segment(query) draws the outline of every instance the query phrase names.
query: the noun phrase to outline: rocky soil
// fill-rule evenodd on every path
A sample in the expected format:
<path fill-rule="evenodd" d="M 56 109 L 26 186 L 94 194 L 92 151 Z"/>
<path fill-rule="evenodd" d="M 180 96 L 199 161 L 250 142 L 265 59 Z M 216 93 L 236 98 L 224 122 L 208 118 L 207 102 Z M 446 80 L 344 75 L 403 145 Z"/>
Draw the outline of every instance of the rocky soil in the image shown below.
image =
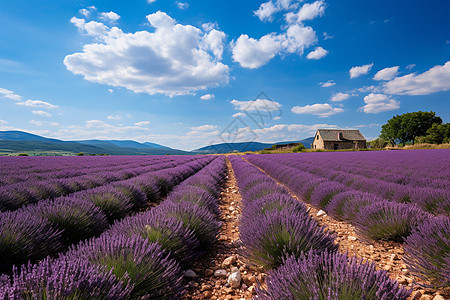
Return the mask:
<path fill-rule="evenodd" d="M 255 294 L 256 281 L 264 283 L 265 275 L 259 268 L 251 265 L 240 255 L 239 232 L 239 219 L 241 208 L 241 198 L 239 194 L 231 164 L 227 160 L 228 172 L 220 199 L 220 208 L 222 212 L 222 226 L 219 241 L 206 257 L 194 264 L 192 270 L 186 271 L 185 282 L 188 292 L 183 299 L 251 299 Z M 308 204 L 311 216 L 330 231 L 335 233 L 342 252 L 348 252 L 348 255 L 355 256 L 366 261 L 374 262 L 378 269 L 383 269 L 387 271 L 390 277 L 398 281 L 403 285 L 414 290 L 410 299 L 433 300 L 441 300 L 450 299 L 450 289 L 436 290 L 422 286 L 423 282 L 413 276 L 403 261 L 404 250 L 400 243 L 381 241 L 365 241 L 358 236 L 353 225 L 349 223 L 335 220 L 322 211 L 318 210 Z"/>

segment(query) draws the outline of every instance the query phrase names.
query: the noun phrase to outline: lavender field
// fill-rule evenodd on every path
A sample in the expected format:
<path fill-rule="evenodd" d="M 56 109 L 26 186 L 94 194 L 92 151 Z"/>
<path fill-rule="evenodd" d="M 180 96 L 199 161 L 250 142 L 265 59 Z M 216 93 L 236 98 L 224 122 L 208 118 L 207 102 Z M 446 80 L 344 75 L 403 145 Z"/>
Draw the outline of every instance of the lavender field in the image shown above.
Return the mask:
<path fill-rule="evenodd" d="M 225 156 L 144 156 L 90 157 L 0 157 L 0 299 L 252 299 L 407 299 L 428 293 L 435 296 L 447 295 L 450 282 L 450 150 L 417 150 L 413 151 L 377 151 Z M 379 268 L 379 262 L 359 259 L 347 253 L 347 245 L 338 242 L 337 235 L 341 233 L 331 231 L 312 214 L 311 208 L 319 209 L 333 221 L 351 226 L 363 243 L 388 242 L 404 250 L 403 262 L 414 281 L 400 283 L 386 270 Z M 224 205 L 230 188 L 236 188 L 239 200 L 233 201 L 230 207 Z M 229 241 L 230 222 L 235 217 L 238 239 Z M 231 254 L 230 249 L 236 249 L 230 264 L 218 260 L 220 252 Z M 199 266 L 204 266 L 213 273 L 206 272 Z M 262 280 L 251 280 L 251 275 Z"/>

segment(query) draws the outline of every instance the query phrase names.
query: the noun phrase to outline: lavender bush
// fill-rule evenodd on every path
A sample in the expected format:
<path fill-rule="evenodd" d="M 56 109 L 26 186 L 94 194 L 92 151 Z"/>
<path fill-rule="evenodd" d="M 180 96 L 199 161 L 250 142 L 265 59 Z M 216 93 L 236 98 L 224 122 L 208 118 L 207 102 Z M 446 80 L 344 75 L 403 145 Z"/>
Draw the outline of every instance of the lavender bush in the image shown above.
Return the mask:
<path fill-rule="evenodd" d="M 217 220 L 215 215 L 210 212 L 206 209 L 195 204 L 187 202 L 175 203 L 169 201 L 165 201 L 153 210 L 157 213 L 165 217 L 172 217 L 182 222 L 185 228 L 192 231 L 199 242 L 201 250 L 205 250 L 211 247 L 216 242 L 219 231 L 220 224 Z"/>
<path fill-rule="evenodd" d="M 117 190 L 126 196 L 134 206 L 134 210 L 135 209 L 145 208 L 148 205 L 146 195 L 139 186 L 137 186 L 130 182 L 117 182 L 119 183 L 114 183 L 113 186 Z"/>
<path fill-rule="evenodd" d="M 272 300 L 279 299 L 314 299 L 321 300 L 362 299 L 366 300 L 393 299 L 407 299 L 411 292 L 399 286 L 397 282 L 389 278 L 387 272 L 383 270 L 376 270 L 374 264 L 361 262 L 354 258 L 348 259 L 346 255 L 335 252 L 323 251 L 325 252 L 309 252 L 307 255 L 301 254 L 299 258 L 292 256 L 287 259 L 282 266 L 275 270 L 269 271 L 267 282 L 267 290 L 257 289 L 258 299 L 268 299 Z"/>
<path fill-rule="evenodd" d="M 316 186 L 311 194 L 310 199 L 311 204 L 314 206 L 322 209 L 325 208 L 333 196 L 339 193 L 343 192 L 348 189 L 346 186 L 337 182 L 330 181 L 321 183 Z"/>
<path fill-rule="evenodd" d="M 159 213 L 155 210 L 149 210 L 124 219 L 114 224 L 111 228 L 110 232 L 114 234 L 120 234 L 130 236 L 138 234 L 151 242 L 157 243 L 173 257 L 179 262 L 184 265 L 190 264 L 199 254 L 197 251 L 199 246 L 199 242 L 192 231 L 184 227 L 182 222 L 174 218 L 165 216 Z"/>
<path fill-rule="evenodd" d="M 383 199 L 371 193 L 367 193 L 359 191 L 346 191 L 341 193 L 336 194 L 329 202 L 325 209 L 329 215 L 337 219 L 342 220 L 348 220 L 352 221 L 359 215 L 359 211 L 365 206 L 370 205 L 376 202 L 382 201 Z"/>
<path fill-rule="evenodd" d="M 23 266 L 19 272 L 16 268 L 11 279 L 7 278 L 0 279 L 0 299 L 34 299 L 38 300 L 55 299 L 126 299 L 134 287 L 118 279 L 111 271 L 107 271 L 104 266 L 96 266 L 84 259 L 70 260 L 56 260 L 48 258 L 37 264 L 28 264 L 28 266 Z"/>
<path fill-rule="evenodd" d="M 240 226 L 240 238 L 245 248 L 245 256 L 254 263 L 262 266 L 267 270 L 280 266 L 283 259 L 290 255 L 299 256 L 302 252 L 306 252 L 312 249 L 323 251 L 327 249 L 330 251 L 336 251 L 338 247 L 334 242 L 335 237 L 325 232 L 323 227 L 319 226 L 313 219 L 301 213 L 300 214 L 294 211 L 283 210 L 281 211 L 274 211 L 266 214 L 265 218 L 259 218 L 257 222 L 247 222 L 245 226 Z"/>
<path fill-rule="evenodd" d="M 56 228 L 62 230 L 62 236 L 64 244 L 68 245 L 90 237 L 98 235 L 104 231 L 108 226 L 106 215 L 97 207 L 91 202 L 77 198 L 64 197 L 59 199 L 41 201 L 34 205 L 26 207 L 25 210 L 45 218 Z"/>
<path fill-rule="evenodd" d="M 400 242 L 411 233 L 412 229 L 419 224 L 419 222 L 429 217 L 428 215 L 415 205 L 391 202 L 387 201 L 380 201 L 364 207 L 360 211 L 355 221 L 357 225 L 358 232 L 369 239 L 378 240 L 390 240 Z"/>
<path fill-rule="evenodd" d="M 207 191 L 200 187 L 186 185 L 182 185 L 178 187 L 180 188 L 175 188 L 173 192 L 169 195 L 166 201 L 170 201 L 174 203 L 187 202 L 193 203 L 206 208 L 211 212 L 218 216 L 220 212 L 218 204 L 216 197 L 211 194 Z"/>
<path fill-rule="evenodd" d="M 60 250 L 62 246 L 60 242 L 61 235 L 61 231 L 54 228 L 48 220 L 37 215 L 21 211 L 16 211 L 12 212 L 6 212 L 0 213 L 0 273 L 10 272 L 13 264 L 19 265 L 25 263 L 29 260 L 35 260 L 56 252 Z"/>
<path fill-rule="evenodd" d="M 427 281 L 435 287 L 441 287 L 450 286 L 450 219 L 446 217 L 428 219 L 420 225 L 406 238 L 404 246 L 406 254 L 404 259 L 409 268 L 418 276 Z"/>
<path fill-rule="evenodd" d="M 138 298 L 147 295 L 146 297 L 157 299 L 176 299 L 180 297 L 183 290 L 181 283 L 182 277 L 178 263 L 167 254 L 159 245 L 137 235 L 131 237 L 127 237 L 123 235 L 105 234 L 98 238 L 89 240 L 80 244 L 61 259 L 85 259 L 96 265 L 103 266 L 109 270 L 118 278 L 124 278 L 128 275 L 129 283 L 134 286 L 129 296 L 132 298 Z"/>

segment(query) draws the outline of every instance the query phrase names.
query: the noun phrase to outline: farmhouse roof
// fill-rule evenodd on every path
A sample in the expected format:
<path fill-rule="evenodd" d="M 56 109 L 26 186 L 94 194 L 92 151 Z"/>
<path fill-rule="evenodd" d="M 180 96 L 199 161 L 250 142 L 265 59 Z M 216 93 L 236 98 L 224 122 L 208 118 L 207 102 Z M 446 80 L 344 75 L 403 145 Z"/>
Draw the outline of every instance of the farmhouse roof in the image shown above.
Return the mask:
<path fill-rule="evenodd" d="M 342 141 L 346 140 L 357 141 L 364 141 L 366 140 L 359 130 L 350 130 L 330 129 L 318 129 L 318 132 L 324 141 Z"/>

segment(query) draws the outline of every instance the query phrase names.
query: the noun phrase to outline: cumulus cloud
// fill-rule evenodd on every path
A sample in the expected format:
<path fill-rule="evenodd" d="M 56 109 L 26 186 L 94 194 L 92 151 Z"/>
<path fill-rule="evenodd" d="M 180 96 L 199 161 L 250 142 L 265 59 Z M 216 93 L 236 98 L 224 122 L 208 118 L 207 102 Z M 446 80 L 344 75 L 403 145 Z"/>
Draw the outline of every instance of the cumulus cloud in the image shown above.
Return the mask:
<path fill-rule="evenodd" d="M 315 18 L 324 14 L 326 6 L 324 2 L 325 1 L 319 0 L 321 1 L 316 1 L 312 3 L 307 3 L 302 6 L 297 13 L 291 12 L 287 13 L 285 17 L 287 22 L 290 23 L 300 23 L 307 20 L 311 20 Z"/>
<path fill-rule="evenodd" d="M 339 92 L 335 94 L 331 97 L 331 101 L 334 102 L 339 102 L 347 99 L 351 96 L 349 94 L 345 93 L 343 93 Z"/>
<path fill-rule="evenodd" d="M 79 13 L 83 15 L 87 18 L 89 18 L 91 13 L 88 9 L 82 8 L 84 9 L 80 9 L 79 12 Z"/>
<path fill-rule="evenodd" d="M 46 117 L 50 117 L 53 116 L 49 113 L 41 110 L 34 110 L 31 112 L 35 115 Z"/>
<path fill-rule="evenodd" d="M 196 127 L 192 127 L 191 130 L 198 131 L 210 131 L 215 130 L 219 127 L 215 125 L 203 125 Z"/>
<path fill-rule="evenodd" d="M 316 115 L 320 117 L 326 117 L 345 111 L 341 108 L 336 108 L 327 103 L 319 104 L 320 103 L 316 104 L 303 106 L 295 106 L 292 108 L 292 112 L 296 114 L 309 114 Z"/>
<path fill-rule="evenodd" d="M 36 100 L 25 100 L 27 101 L 19 102 L 16 104 L 24 106 L 41 108 L 52 109 L 59 107 L 57 106 L 52 104 L 44 101 Z"/>
<path fill-rule="evenodd" d="M 114 23 L 115 22 L 120 19 L 120 16 L 116 13 L 111 11 L 109 12 L 103 12 L 99 13 L 101 19 L 105 21 L 109 21 Z"/>
<path fill-rule="evenodd" d="M 272 1 L 267 1 L 269 2 L 262 3 L 256 12 L 255 10 L 254 13 L 261 21 L 272 21 L 273 19 L 273 15 L 279 10 L 274 4 Z"/>
<path fill-rule="evenodd" d="M 134 123 L 135 126 L 141 126 L 139 127 L 148 125 L 152 122 L 147 121 L 142 121 Z"/>
<path fill-rule="evenodd" d="M 367 104 L 362 107 L 362 110 L 366 113 L 370 113 L 374 114 L 382 112 L 395 110 L 399 108 L 401 104 L 397 101 L 388 97 L 387 95 L 372 93 L 364 97 L 364 102 Z"/>
<path fill-rule="evenodd" d="M 1 88 L 0 89 L 0 97 L 5 98 L 11 99 L 12 100 L 19 101 L 23 98 L 21 96 L 16 94 L 12 91 L 7 89 Z"/>
<path fill-rule="evenodd" d="M 176 2 L 178 7 L 183 10 L 188 8 L 189 7 L 189 3 L 185 2 Z"/>
<path fill-rule="evenodd" d="M 326 82 L 320 82 L 319 84 L 323 87 L 330 87 L 335 85 L 336 83 L 335 84 L 334 80 L 330 80 Z"/>
<path fill-rule="evenodd" d="M 204 94 L 206 95 L 202 95 L 200 98 L 200 99 L 205 100 L 211 100 L 215 98 L 215 95 L 213 94 Z"/>
<path fill-rule="evenodd" d="M 305 27 L 301 25 L 295 24 L 290 26 L 289 26 L 285 33 L 279 34 L 272 33 L 265 35 L 259 39 L 250 38 L 248 35 L 244 34 L 239 37 L 232 45 L 233 60 L 240 63 L 239 64 L 243 67 L 254 69 L 259 67 L 265 64 L 272 59 L 275 55 L 283 53 L 298 53 L 299 55 L 303 54 L 304 49 L 312 45 L 318 41 L 314 30 L 310 26 Z"/>
<path fill-rule="evenodd" d="M 450 60 L 443 65 L 438 65 L 433 67 L 424 73 L 418 74 L 413 73 L 403 76 L 394 78 L 394 79 L 384 84 L 385 92 L 390 94 L 403 95 L 426 95 L 437 92 L 450 90 Z"/>
<path fill-rule="evenodd" d="M 373 65 L 373 63 L 372 63 L 370 64 L 369 64 L 361 66 L 357 66 L 353 67 L 349 70 L 350 76 L 350 78 L 355 78 L 368 73 L 371 69 Z"/>
<path fill-rule="evenodd" d="M 124 87 L 137 93 L 164 94 L 171 96 L 190 94 L 208 87 L 229 83 L 229 67 L 220 62 L 225 34 L 216 30 L 207 33 L 193 26 L 179 24 L 164 12 L 159 11 L 147 16 L 148 23 L 154 28 L 154 32 L 140 31 L 133 33 L 125 33 L 117 27 L 110 28 L 101 23 L 72 18 L 72 22 L 81 30 L 96 39 L 96 43 L 84 45 L 82 52 L 68 55 L 63 59 L 67 69 L 75 74 L 84 76 L 86 80 L 107 85 Z"/>
<path fill-rule="evenodd" d="M 373 78 L 375 80 L 379 80 L 377 81 L 383 80 L 387 80 L 385 81 L 391 80 L 398 74 L 399 66 L 393 66 L 395 67 L 391 67 L 383 69 L 377 72 Z"/>
<path fill-rule="evenodd" d="M 314 51 L 310 52 L 307 56 L 308 59 L 313 59 L 317 60 L 322 58 L 327 55 L 328 51 L 321 47 L 317 47 Z"/>
<path fill-rule="evenodd" d="M 249 101 L 244 101 L 232 100 L 231 103 L 235 109 L 243 111 L 276 111 L 280 109 L 282 105 L 278 102 L 265 99 L 258 99 Z"/>
<path fill-rule="evenodd" d="M 234 114 L 231 116 L 235 118 L 238 117 L 244 117 L 247 115 L 245 113 L 239 112 Z"/>
<path fill-rule="evenodd" d="M 122 116 L 120 115 L 111 115 L 107 116 L 107 119 L 112 120 L 121 120 L 122 118 Z"/>

